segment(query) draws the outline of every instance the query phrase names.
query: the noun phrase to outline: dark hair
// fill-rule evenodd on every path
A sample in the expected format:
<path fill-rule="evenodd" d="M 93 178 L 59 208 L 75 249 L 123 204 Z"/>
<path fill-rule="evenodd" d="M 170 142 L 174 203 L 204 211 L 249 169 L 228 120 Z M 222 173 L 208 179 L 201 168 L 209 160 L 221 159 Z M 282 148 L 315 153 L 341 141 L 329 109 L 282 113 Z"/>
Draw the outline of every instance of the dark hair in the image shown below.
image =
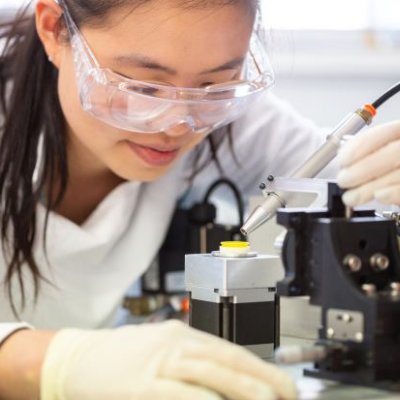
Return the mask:
<path fill-rule="evenodd" d="M 35 300 L 37 299 L 40 283 L 44 278 L 34 256 L 33 246 L 37 237 L 36 226 L 36 207 L 41 198 L 46 205 L 46 218 L 43 233 L 43 244 L 45 249 L 47 221 L 50 210 L 55 208 L 62 200 L 66 190 L 68 179 L 65 121 L 57 94 L 58 71 L 49 60 L 36 31 L 35 21 L 27 6 L 19 12 L 14 20 L 8 24 L 0 22 L 0 39 L 5 41 L 0 59 L 0 156 L 1 240 L 7 269 L 4 279 L 5 288 L 14 314 L 18 315 L 11 286 L 12 280 L 16 277 L 19 284 L 21 295 L 21 309 L 25 308 L 25 292 L 23 276 L 23 269 L 28 268 L 33 279 Z M 87 24 L 100 25 L 113 9 L 126 6 L 133 8 L 155 0 L 67 0 L 70 11 L 77 25 Z M 220 169 L 216 150 L 227 136 L 231 145 L 233 139 L 225 133 L 228 127 L 210 134 L 208 140 L 197 149 L 191 178 L 213 160 Z M 250 2 L 249 0 L 175 0 L 177 5 L 184 7 L 200 7 L 232 4 L 239 1 Z M 34 174 L 38 159 L 37 151 L 41 140 L 43 140 L 42 168 L 37 181 L 33 182 Z M 205 162 L 200 163 L 204 151 L 209 151 Z M 64 25 L 60 19 L 60 31 Z"/>

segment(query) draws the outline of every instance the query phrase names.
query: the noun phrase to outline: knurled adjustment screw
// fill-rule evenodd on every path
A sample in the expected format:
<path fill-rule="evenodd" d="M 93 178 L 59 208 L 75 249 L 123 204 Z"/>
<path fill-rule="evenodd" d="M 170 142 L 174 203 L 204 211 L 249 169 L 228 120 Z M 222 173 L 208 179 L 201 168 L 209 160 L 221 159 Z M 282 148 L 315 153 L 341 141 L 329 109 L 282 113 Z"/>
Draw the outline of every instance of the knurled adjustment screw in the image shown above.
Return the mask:
<path fill-rule="evenodd" d="M 360 271 L 362 267 L 362 263 L 361 259 L 357 256 L 353 254 L 347 254 L 343 260 L 343 265 L 348 268 L 351 272 L 356 272 Z"/>
<path fill-rule="evenodd" d="M 389 266 L 390 262 L 389 258 L 385 255 L 380 253 L 375 253 L 377 254 L 372 255 L 370 259 L 370 264 L 375 271 L 382 271 L 386 270 Z"/>

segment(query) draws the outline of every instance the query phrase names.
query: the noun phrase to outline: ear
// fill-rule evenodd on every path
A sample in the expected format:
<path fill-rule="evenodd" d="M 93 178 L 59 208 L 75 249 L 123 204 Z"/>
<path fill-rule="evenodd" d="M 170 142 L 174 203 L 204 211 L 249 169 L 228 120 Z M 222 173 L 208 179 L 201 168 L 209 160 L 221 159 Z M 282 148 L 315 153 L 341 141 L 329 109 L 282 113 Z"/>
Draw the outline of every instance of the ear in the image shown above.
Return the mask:
<path fill-rule="evenodd" d="M 60 58 L 61 48 L 63 45 L 60 39 L 59 22 L 60 18 L 62 18 L 62 11 L 59 5 L 53 0 L 38 0 L 36 6 L 35 11 L 36 29 L 49 58 L 58 69 L 60 62 Z"/>

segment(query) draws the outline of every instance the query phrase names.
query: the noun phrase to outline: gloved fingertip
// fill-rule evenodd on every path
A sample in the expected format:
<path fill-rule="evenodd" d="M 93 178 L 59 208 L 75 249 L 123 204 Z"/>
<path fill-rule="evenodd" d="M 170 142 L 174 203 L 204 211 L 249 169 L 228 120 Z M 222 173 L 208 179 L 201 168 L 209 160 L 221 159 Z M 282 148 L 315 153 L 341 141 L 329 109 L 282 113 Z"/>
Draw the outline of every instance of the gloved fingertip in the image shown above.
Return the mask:
<path fill-rule="evenodd" d="M 344 193 L 342 197 L 342 200 L 344 204 L 350 207 L 354 207 L 360 204 L 360 200 L 361 201 L 359 193 L 356 191 L 352 190 Z"/>
<path fill-rule="evenodd" d="M 252 398 L 259 400 L 278 400 L 278 396 L 269 388 L 268 388 L 264 390 L 257 390 L 257 392 L 253 392 L 252 395 L 253 396 Z"/>
<path fill-rule="evenodd" d="M 343 169 L 338 173 L 337 178 L 337 183 L 340 187 L 345 188 L 349 187 L 350 186 L 351 178 L 349 173 L 347 169 Z"/>
<path fill-rule="evenodd" d="M 278 379 L 274 381 L 272 387 L 280 400 L 294 400 L 298 399 L 298 392 L 296 384 L 292 377 L 291 377 L 285 373 L 285 375 L 281 375 Z M 283 372 L 282 370 L 278 372 Z"/>
<path fill-rule="evenodd" d="M 298 393 L 297 388 L 295 384 L 291 379 L 285 386 L 285 395 L 284 399 L 287 400 L 294 400 L 298 399 Z"/>
<path fill-rule="evenodd" d="M 340 165 L 344 167 L 348 166 L 349 165 L 353 162 L 353 158 L 354 158 L 352 147 L 351 149 L 350 146 L 344 146 L 346 147 L 340 149 L 337 155 L 337 159 Z"/>
<path fill-rule="evenodd" d="M 390 189 L 384 188 L 386 189 L 380 189 L 374 192 L 374 198 L 379 201 L 385 203 L 390 203 L 391 201 L 391 196 L 392 192 Z"/>

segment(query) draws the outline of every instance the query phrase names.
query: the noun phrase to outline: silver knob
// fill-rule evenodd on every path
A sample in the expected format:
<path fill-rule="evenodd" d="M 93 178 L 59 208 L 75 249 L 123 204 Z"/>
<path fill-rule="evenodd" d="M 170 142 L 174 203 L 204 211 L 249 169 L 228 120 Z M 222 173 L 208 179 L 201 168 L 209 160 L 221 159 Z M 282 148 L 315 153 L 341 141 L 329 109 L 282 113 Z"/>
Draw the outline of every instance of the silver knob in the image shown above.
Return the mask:
<path fill-rule="evenodd" d="M 376 253 L 370 257 L 370 264 L 374 270 L 378 271 L 377 272 L 386 270 L 389 266 L 390 262 L 389 258 L 385 255 L 380 253 Z"/>
<path fill-rule="evenodd" d="M 362 263 L 361 259 L 357 256 L 353 254 L 347 254 L 343 261 L 343 265 L 350 269 L 351 272 L 356 272 L 360 271 L 362 267 Z"/>

